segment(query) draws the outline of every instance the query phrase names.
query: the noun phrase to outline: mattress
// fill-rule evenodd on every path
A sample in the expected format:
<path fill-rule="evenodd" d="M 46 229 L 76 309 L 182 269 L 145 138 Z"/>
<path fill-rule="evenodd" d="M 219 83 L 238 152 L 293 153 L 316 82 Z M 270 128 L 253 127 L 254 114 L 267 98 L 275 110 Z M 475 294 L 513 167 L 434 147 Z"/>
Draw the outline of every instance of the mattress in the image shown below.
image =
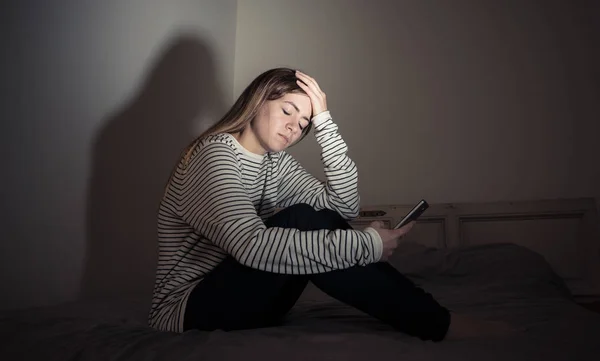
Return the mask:
<path fill-rule="evenodd" d="M 149 295 L 128 298 L 73 302 L 54 306 L 0 312 L 0 360 L 317 360 L 491 360 L 600 360 L 600 316 L 576 304 L 565 285 L 541 255 L 523 247 L 507 243 L 449 249 L 435 249 L 413 244 L 401 244 L 389 263 L 436 297 L 439 302 L 455 312 L 463 312 L 486 320 L 502 320 L 514 326 L 519 331 L 503 337 L 483 337 L 434 343 L 405 335 L 371 317 L 328 296 L 310 283 L 282 326 L 240 331 L 190 331 L 180 334 L 158 331 L 147 327 L 147 316 L 150 303 Z"/>

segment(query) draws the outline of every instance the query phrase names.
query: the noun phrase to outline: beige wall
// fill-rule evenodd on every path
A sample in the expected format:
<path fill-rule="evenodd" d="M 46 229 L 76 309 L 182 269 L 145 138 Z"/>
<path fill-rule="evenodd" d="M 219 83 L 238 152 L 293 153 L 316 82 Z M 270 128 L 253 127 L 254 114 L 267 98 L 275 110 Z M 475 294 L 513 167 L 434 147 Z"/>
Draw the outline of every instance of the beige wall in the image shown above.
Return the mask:
<path fill-rule="evenodd" d="M 596 139 L 600 133 L 598 122 L 598 31 L 591 28 L 593 14 L 582 1 L 487 1 L 305 0 L 239 0 L 238 6 L 234 89 L 236 96 L 254 76 L 270 67 L 281 66 L 299 67 L 315 77 L 328 95 L 329 106 L 360 172 L 360 190 L 364 204 L 412 203 L 423 197 L 433 202 L 512 200 L 590 196 L 600 197 L 599 151 Z M 311 171 L 322 177 L 318 146 L 312 137 L 290 151 Z"/>
<path fill-rule="evenodd" d="M 0 182 L 0 282 L 2 289 L 0 308 L 24 307 L 72 300 L 81 294 L 89 297 L 151 292 L 155 267 L 156 235 L 156 208 L 165 181 L 182 147 L 213 115 L 222 113 L 223 104 L 231 103 L 234 63 L 236 0 L 104 1 L 22 1 L 3 2 L 0 12 L 0 35 L 2 46 L 1 146 L 4 168 Z"/>
<path fill-rule="evenodd" d="M 412 203 L 423 196 L 432 202 L 550 198 L 595 195 L 600 199 L 598 150 L 598 62 L 597 29 L 591 29 L 593 11 L 572 5 L 583 1 L 460 1 L 246 0 L 96 1 L 53 0 L 44 2 L 23 0 L 2 3 L 0 14 L 0 39 L 2 43 L 0 149 L 5 168 L 0 179 L 0 283 L 3 287 L 0 308 L 50 304 L 85 297 L 149 293 L 154 277 L 156 242 L 156 208 L 165 180 L 183 144 L 219 116 L 258 72 L 277 65 L 300 67 L 315 76 L 328 93 L 329 105 L 360 169 L 360 185 L 364 203 Z M 312 137 L 291 151 L 311 171 L 322 177 L 318 148 Z"/>

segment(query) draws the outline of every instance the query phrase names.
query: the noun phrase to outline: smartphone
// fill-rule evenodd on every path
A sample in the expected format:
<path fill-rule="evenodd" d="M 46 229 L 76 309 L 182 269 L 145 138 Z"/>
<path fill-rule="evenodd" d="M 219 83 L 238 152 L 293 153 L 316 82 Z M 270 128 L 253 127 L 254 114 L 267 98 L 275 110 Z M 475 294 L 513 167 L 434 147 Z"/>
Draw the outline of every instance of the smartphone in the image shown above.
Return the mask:
<path fill-rule="evenodd" d="M 415 220 L 429 207 L 428 203 L 424 200 L 421 200 L 414 208 L 410 210 L 410 212 L 393 228 L 396 229 L 400 228 L 410 222 Z"/>

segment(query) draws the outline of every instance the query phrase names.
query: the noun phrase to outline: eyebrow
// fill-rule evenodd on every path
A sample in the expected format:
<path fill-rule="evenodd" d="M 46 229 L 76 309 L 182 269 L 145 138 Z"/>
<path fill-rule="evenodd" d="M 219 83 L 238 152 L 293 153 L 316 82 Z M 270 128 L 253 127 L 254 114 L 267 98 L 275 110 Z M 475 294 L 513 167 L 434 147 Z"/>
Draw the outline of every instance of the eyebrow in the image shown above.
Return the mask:
<path fill-rule="evenodd" d="M 295 108 L 298 113 L 300 113 L 300 111 L 298 107 L 297 108 L 296 104 L 291 101 L 283 101 L 290 104 Z M 309 117 L 303 116 L 302 118 L 308 121 L 309 122 L 311 121 L 307 118 Z"/>

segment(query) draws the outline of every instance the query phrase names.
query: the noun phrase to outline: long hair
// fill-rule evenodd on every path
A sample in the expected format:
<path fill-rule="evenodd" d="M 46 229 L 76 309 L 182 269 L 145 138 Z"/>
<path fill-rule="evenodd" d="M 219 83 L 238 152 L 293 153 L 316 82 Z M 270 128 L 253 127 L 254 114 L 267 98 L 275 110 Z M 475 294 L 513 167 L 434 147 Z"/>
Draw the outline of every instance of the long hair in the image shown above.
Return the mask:
<path fill-rule="evenodd" d="M 186 150 L 184 156 L 184 161 L 187 163 L 194 149 L 201 140 L 210 135 L 221 133 L 235 133 L 243 131 L 251 122 L 255 118 L 259 111 L 266 101 L 276 100 L 288 93 L 299 93 L 306 94 L 304 90 L 298 86 L 296 82 L 298 78 L 295 75 L 295 70 L 288 68 L 274 68 L 264 72 L 254 79 L 245 89 L 234 104 L 220 120 L 206 130 L 191 143 Z M 308 126 L 304 128 L 301 136 L 295 144 L 296 144 L 306 136 L 312 126 L 312 121 Z"/>
<path fill-rule="evenodd" d="M 237 133 L 245 130 L 255 118 L 258 113 L 265 102 L 278 99 L 289 93 L 296 93 L 307 94 L 304 90 L 298 86 L 294 69 L 286 68 L 281 67 L 268 70 L 256 77 L 245 89 L 233 105 L 221 119 L 198 136 L 184 151 L 180 162 L 183 162 L 182 167 L 187 167 L 189 161 L 197 145 L 205 138 L 211 135 L 222 133 Z M 311 121 L 308 126 L 304 128 L 300 137 L 292 146 L 301 141 L 308 133 L 313 126 Z"/>

